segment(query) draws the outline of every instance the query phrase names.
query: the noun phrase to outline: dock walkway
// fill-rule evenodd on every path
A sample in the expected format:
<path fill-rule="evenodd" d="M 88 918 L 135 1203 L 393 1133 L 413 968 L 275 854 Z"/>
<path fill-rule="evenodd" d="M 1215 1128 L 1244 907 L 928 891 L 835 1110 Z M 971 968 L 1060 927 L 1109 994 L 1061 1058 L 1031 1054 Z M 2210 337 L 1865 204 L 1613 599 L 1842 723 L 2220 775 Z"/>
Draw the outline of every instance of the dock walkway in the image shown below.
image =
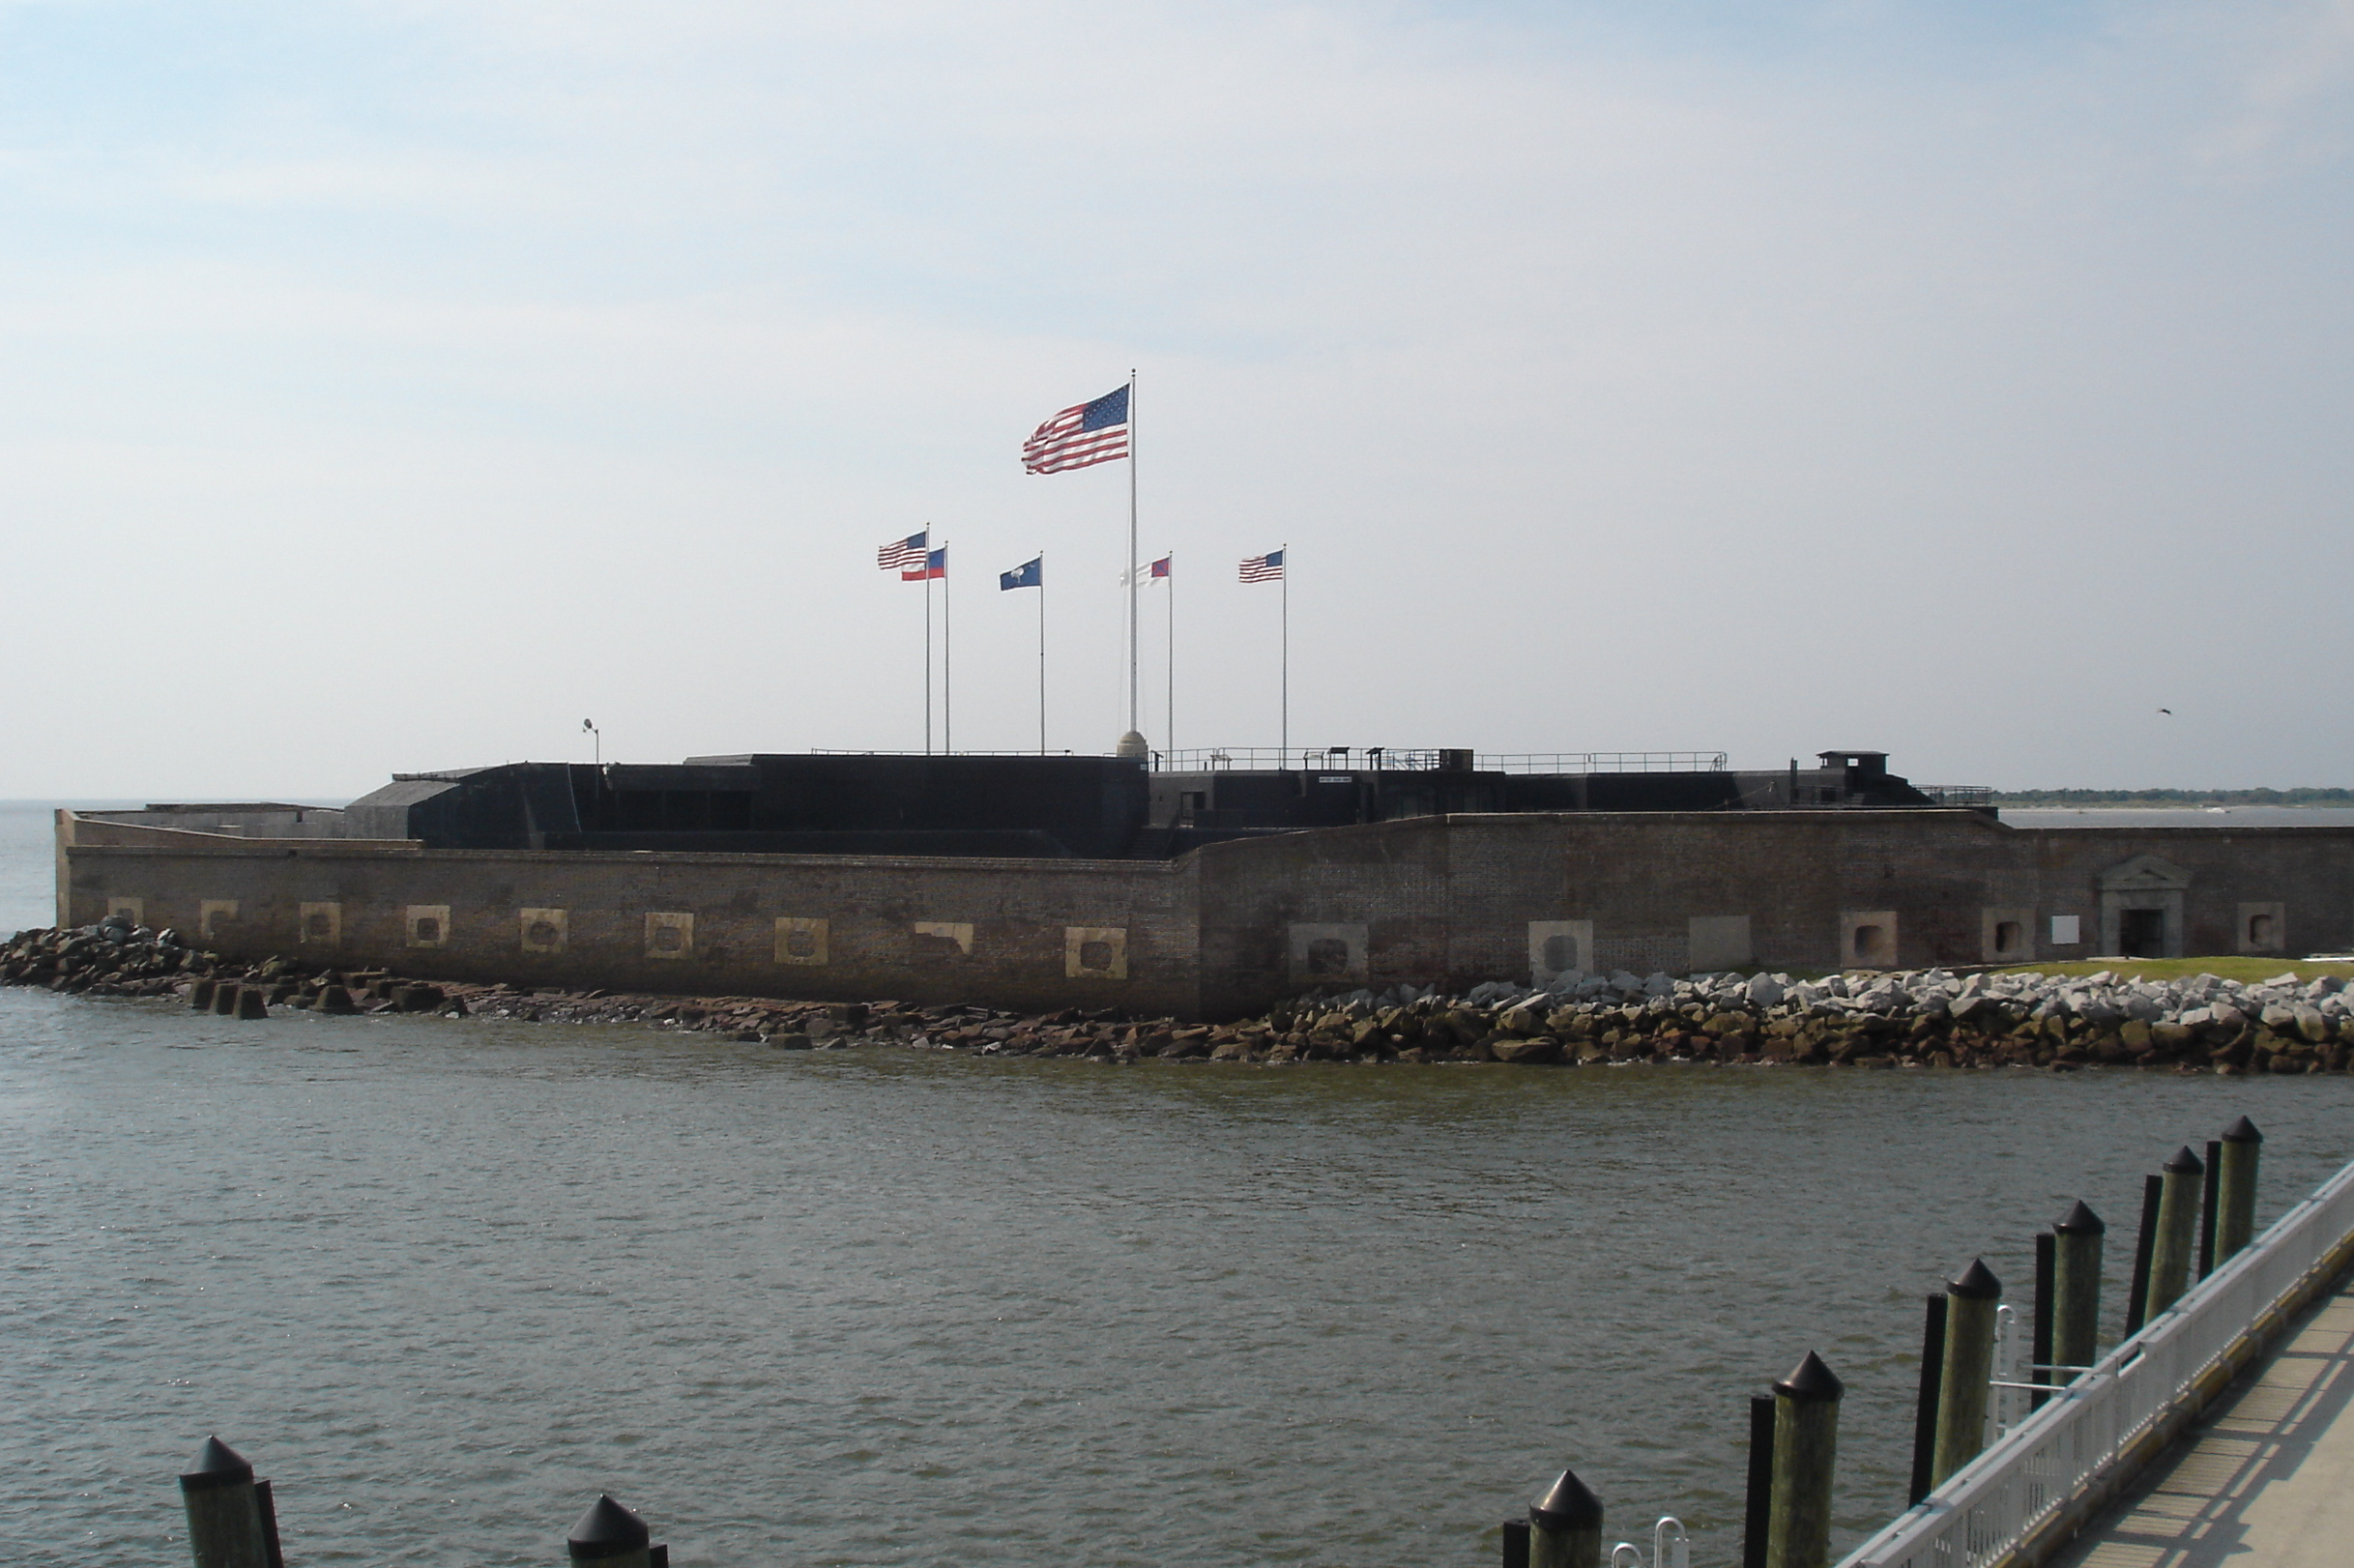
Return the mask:
<path fill-rule="evenodd" d="M 2354 1284 L 2342 1283 L 2243 1388 L 2224 1397 L 2213 1418 L 2186 1444 L 2153 1467 L 2150 1477 L 2053 1560 L 2053 1568 L 2297 1568 L 2354 1559 Z"/>

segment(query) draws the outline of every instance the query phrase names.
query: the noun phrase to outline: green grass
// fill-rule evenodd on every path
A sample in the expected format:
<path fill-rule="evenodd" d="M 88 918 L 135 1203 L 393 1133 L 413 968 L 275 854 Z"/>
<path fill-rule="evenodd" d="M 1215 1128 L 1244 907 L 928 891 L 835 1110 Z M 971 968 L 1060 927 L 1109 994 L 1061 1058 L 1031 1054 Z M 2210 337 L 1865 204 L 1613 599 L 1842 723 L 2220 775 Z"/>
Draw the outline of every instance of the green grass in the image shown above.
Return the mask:
<path fill-rule="evenodd" d="M 2291 971 L 2307 980 L 2325 975 L 2354 977 L 2354 962 L 2311 962 L 2276 957 L 2212 956 L 2176 959 L 2119 959 L 2031 963 L 2006 967 L 1997 973 L 2038 973 L 2054 975 L 2087 975 L 2105 970 L 2119 976 L 2152 979 L 2179 979 L 2204 973 L 2245 983 L 2258 982 Z"/>

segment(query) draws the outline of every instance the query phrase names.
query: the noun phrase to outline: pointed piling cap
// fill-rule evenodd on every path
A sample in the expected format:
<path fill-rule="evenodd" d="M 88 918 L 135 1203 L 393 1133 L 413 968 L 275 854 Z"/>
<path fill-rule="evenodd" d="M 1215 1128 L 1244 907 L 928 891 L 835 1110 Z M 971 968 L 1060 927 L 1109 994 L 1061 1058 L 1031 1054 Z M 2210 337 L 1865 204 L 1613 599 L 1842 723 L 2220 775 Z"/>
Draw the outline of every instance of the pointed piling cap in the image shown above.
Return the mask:
<path fill-rule="evenodd" d="M 1982 1259 L 1974 1259 L 1972 1264 L 1959 1276 L 1946 1282 L 1949 1295 L 1974 1300 L 1989 1300 L 2000 1298 L 2002 1288 L 1999 1279 L 1987 1266 Z"/>
<path fill-rule="evenodd" d="M 2178 1176 L 2203 1173 L 2204 1166 L 2200 1159 L 2188 1146 L 2184 1146 L 2162 1165 L 2162 1170 L 2168 1174 Z"/>
<path fill-rule="evenodd" d="M 254 1472 L 251 1464 L 216 1437 L 209 1437 L 179 1478 L 184 1493 L 201 1492 L 253 1482 Z"/>
<path fill-rule="evenodd" d="M 1844 1384 L 1815 1351 L 1810 1350 L 1786 1378 L 1773 1385 L 1775 1392 L 1797 1403 L 1836 1403 L 1844 1396 Z"/>
<path fill-rule="evenodd" d="M 2098 1235 L 2106 1233 L 2106 1223 L 2082 1201 L 2078 1199 L 2053 1226 L 2054 1233 L 2064 1235 Z"/>
<path fill-rule="evenodd" d="M 2229 1143 L 2261 1144 L 2264 1136 L 2247 1117 L 2242 1116 L 2222 1133 L 2222 1141 Z"/>
<path fill-rule="evenodd" d="M 1603 1516 L 1602 1504 L 1570 1468 L 1564 1470 L 1543 1499 L 1529 1508 L 1529 1519 L 1533 1526 L 1555 1532 L 1576 1529 L 1599 1529 Z"/>
<path fill-rule="evenodd" d="M 567 1543 L 569 1558 L 575 1562 L 603 1560 L 645 1550 L 651 1542 L 650 1530 L 641 1518 L 608 1495 L 600 1495 L 572 1528 Z"/>

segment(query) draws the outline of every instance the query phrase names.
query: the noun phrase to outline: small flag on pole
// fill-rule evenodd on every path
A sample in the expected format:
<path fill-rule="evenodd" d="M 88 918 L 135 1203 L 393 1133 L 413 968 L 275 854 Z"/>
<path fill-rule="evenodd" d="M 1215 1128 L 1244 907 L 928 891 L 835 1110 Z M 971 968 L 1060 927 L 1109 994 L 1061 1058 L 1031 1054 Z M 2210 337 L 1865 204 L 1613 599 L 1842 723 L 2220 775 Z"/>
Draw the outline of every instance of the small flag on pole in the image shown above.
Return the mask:
<path fill-rule="evenodd" d="M 1042 587 L 1042 556 L 1000 575 L 1001 591 Z"/>
<path fill-rule="evenodd" d="M 1247 558 L 1240 563 L 1239 581 L 1247 583 L 1280 580 L 1285 576 L 1285 550 L 1277 550 L 1259 557 Z"/>
<path fill-rule="evenodd" d="M 1161 580 L 1170 578 L 1172 574 L 1173 555 L 1150 563 L 1149 569 L 1149 579 L 1154 580 Z"/>
<path fill-rule="evenodd" d="M 928 550 L 928 529 L 880 547 L 878 554 L 878 569 L 905 571 L 909 567 L 922 563 Z"/>
<path fill-rule="evenodd" d="M 946 575 L 946 548 L 943 547 L 923 554 L 919 562 L 911 568 L 901 570 L 902 581 L 921 581 L 929 579 L 945 579 Z"/>
<path fill-rule="evenodd" d="M 1036 474 L 1062 472 L 1125 457 L 1128 453 L 1129 389 L 1124 386 L 1096 399 L 1062 410 L 1038 427 L 1021 450 L 1026 472 Z"/>

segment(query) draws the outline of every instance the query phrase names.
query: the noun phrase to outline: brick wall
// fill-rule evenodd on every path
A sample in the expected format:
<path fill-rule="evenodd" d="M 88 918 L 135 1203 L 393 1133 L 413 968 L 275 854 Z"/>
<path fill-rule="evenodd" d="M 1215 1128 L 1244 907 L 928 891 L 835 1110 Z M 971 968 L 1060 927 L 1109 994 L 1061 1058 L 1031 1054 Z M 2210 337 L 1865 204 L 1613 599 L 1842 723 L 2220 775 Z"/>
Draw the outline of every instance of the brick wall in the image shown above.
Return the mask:
<path fill-rule="evenodd" d="M 1842 811 L 1427 818 L 1216 844 L 1174 862 L 442 851 L 402 844 L 236 839 L 60 820 L 61 917 L 85 924 L 119 907 L 240 957 L 280 952 L 421 975 L 700 993 L 981 1002 L 1040 1009 L 1074 1004 L 1227 1017 L 1314 986 L 1528 979 L 1551 936 L 1586 968 L 1919 966 L 2094 956 L 2103 949 L 2105 912 L 2119 904 L 2166 905 L 2181 952 L 2302 952 L 2354 948 L 2354 828 L 2009 829 L 1968 811 Z M 2076 918 L 2081 940 L 2055 946 L 2052 917 Z M 2020 944 L 2014 954 L 1989 951 L 1997 929 Z"/>
<path fill-rule="evenodd" d="M 285 953 L 349 967 L 384 967 L 420 976 L 702 994 L 770 994 L 820 999 L 987 1002 L 1018 1008 L 1097 1004 L 1191 1015 L 1199 1007 L 1191 866 L 1167 862 L 818 857 L 358 848 L 311 842 L 230 840 L 203 846 L 67 845 L 72 923 L 93 922 L 129 898 L 145 924 L 177 927 L 193 942 L 241 958 Z"/>

